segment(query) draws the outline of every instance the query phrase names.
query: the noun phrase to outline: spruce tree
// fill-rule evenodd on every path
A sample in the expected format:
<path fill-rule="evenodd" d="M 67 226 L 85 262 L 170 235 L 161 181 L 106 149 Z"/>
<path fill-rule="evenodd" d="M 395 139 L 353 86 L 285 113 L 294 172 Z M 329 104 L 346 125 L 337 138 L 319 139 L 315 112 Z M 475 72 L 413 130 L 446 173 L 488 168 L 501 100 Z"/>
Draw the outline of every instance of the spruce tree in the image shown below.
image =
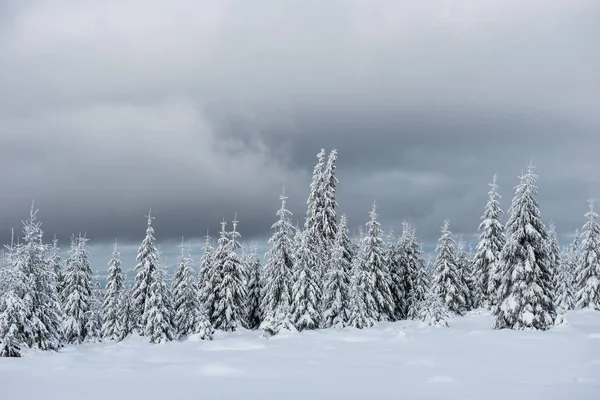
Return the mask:
<path fill-rule="evenodd" d="M 259 327 L 261 320 L 260 308 L 261 284 L 261 262 L 257 252 L 257 248 L 253 244 L 250 248 L 244 259 L 247 278 L 246 285 L 247 298 L 246 309 L 246 325 L 248 329 L 256 329 Z"/>
<path fill-rule="evenodd" d="M 501 277 L 496 273 L 499 260 L 499 256 L 505 242 L 504 235 L 504 228 L 501 222 L 501 218 L 503 212 L 499 205 L 500 195 L 498 194 L 497 175 L 494 175 L 492 183 L 490 185 L 489 198 L 484 211 L 479 228 L 480 233 L 473 264 L 475 293 L 474 300 L 474 307 L 489 307 L 498 303 L 498 291 Z"/>
<path fill-rule="evenodd" d="M 539 208 L 535 195 L 539 192 L 536 183 L 538 178 L 533 171 L 534 166 L 530 164 L 526 173 L 520 177 L 520 183 L 516 188 L 510 211 L 510 217 L 506 225 L 506 243 L 500 254 L 499 272 L 501 277 L 501 285 L 499 290 L 501 302 L 494 309 L 495 320 L 494 329 L 541 330 L 549 329 L 554 324 L 555 310 L 553 295 L 553 283 L 547 244 L 548 234 L 540 216 Z"/>
<path fill-rule="evenodd" d="M 160 254 L 158 254 L 156 267 L 152 270 L 151 283 L 147 292 L 148 298 L 145 304 L 145 308 L 144 313 L 145 317 L 144 334 L 149 342 L 155 344 L 173 340 L 175 337 L 175 333 L 173 329 L 173 320 L 171 296 L 172 295 L 168 284 L 166 271 L 160 260 Z"/>
<path fill-rule="evenodd" d="M 281 207 L 276 214 L 280 219 L 272 225 L 273 235 L 269 240 L 270 248 L 266 255 L 266 262 L 261 289 L 261 314 L 263 318 L 260 327 L 268 336 L 276 334 L 282 329 L 294 329 L 290 319 L 291 291 L 293 280 L 292 272 L 293 268 L 293 260 L 292 253 L 294 228 L 290 221 L 292 214 L 286 207 L 287 196 L 283 193 L 280 197 Z"/>
<path fill-rule="evenodd" d="M 72 237 L 72 246 L 66 268 L 63 291 L 65 320 L 64 323 L 64 332 L 66 340 L 70 343 L 82 343 L 93 338 L 96 332 L 91 330 L 95 326 L 90 324 L 93 317 L 92 302 L 92 272 L 88 258 L 89 254 L 86 248 L 86 244 L 88 239 L 80 234 L 78 238 Z"/>
<path fill-rule="evenodd" d="M 201 309 L 198 287 L 193 266 L 193 261 L 190 254 L 190 249 L 185 244 L 182 237 L 182 242 L 180 246 L 180 254 L 175 274 L 173 278 L 173 294 L 174 316 L 174 329 L 177 336 L 182 337 L 195 333 L 200 329 Z"/>
<path fill-rule="evenodd" d="M 459 315 L 463 314 L 467 307 L 467 289 L 463 279 L 462 273 L 457 265 L 455 249 L 455 241 L 449 228 L 449 220 L 445 220 L 441 230 L 441 234 L 436 249 L 437 256 L 435 262 L 434 290 L 448 310 Z"/>
<path fill-rule="evenodd" d="M 28 347 L 43 350 L 55 350 L 63 346 L 63 337 L 62 324 L 63 314 L 59 296 L 56 290 L 56 278 L 46 259 L 47 246 L 43 244 L 43 232 L 41 228 L 41 222 L 36 219 L 38 211 L 32 203 L 29 219 L 23 222 L 23 232 L 22 243 L 16 246 L 15 253 L 12 257 L 15 268 L 19 270 L 25 285 L 23 291 L 19 295 L 27 306 L 29 311 L 23 321 L 22 333 L 24 342 Z"/>
<path fill-rule="evenodd" d="M 402 237 L 397 244 L 391 229 L 387 241 L 387 249 L 386 260 L 387 258 L 390 277 L 390 289 L 392 296 L 392 303 L 393 311 L 391 317 L 392 322 L 406 318 L 407 306 L 407 295 L 406 291 L 407 287 L 407 274 L 405 268 L 407 264 L 404 253 L 402 250 Z"/>
<path fill-rule="evenodd" d="M 118 323 L 117 324 L 118 331 L 116 333 L 118 340 L 123 340 L 134 331 L 135 315 L 135 309 L 132 302 L 132 288 L 127 277 L 127 272 L 125 276 L 119 302 L 120 305 L 117 316 Z"/>
<path fill-rule="evenodd" d="M 124 278 L 121 264 L 120 255 L 117 242 L 115 241 L 112 258 L 108 264 L 108 274 L 103 306 L 103 314 L 102 337 L 108 340 L 120 341 L 124 338 L 123 334 L 126 329 L 121 325 L 123 321 L 119 316 L 122 306 L 121 301 L 123 294 Z"/>
<path fill-rule="evenodd" d="M 316 329 L 319 325 L 320 321 L 319 302 L 321 295 L 319 273 L 316 269 L 316 264 L 315 255 L 311 250 L 309 246 L 308 232 L 302 232 L 301 237 L 300 246 L 297 250 L 297 256 L 295 261 L 293 278 L 291 312 L 291 320 L 298 331 Z"/>
<path fill-rule="evenodd" d="M 146 236 L 139 247 L 136 259 L 137 264 L 134 270 L 137 273 L 135 278 L 132 296 L 132 302 L 134 310 L 134 318 L 133 325 L 141 335 L 144 335 L 147 323 L 147 312 L 150 308 L 145 305 L 150 296 L 149 292 L 153 281 L 154 272 L 158 267 L 158 250 L 155 243 L 154 230 L 151 225 L 154 218 L 150 212 L 147 218 L 147 225 Z"/>
<path fill-rule="evenodd" d="M 217 301 L 215 305 L 214 320 L 215 329 L 219 329 L 225 331 L 233 331 L 245 325 L 247 292 L 246 293 L 244 267 L 237 253 L 240 246 L 238 239 L 240 235 L 237 231 L 237 219 L 233 220 L 233 230 L 226 235 L 229 237 L 219 241 L 219 247 L 216 253 L 216 262 L 219 263 L 221 272 L 221 279 L 216 288 Z M 222 225 L 224 230 L 225 224 Z"/>
<path fill-rule="evenodd" d="M 371 273 L 366 268 L 364 250 L 361 246 L 352 261 L 352 268 L 349 298 L 349 326 L 356 328 L 361 329 L 373 326 L 377 320 L 377 316 L 378 305 L 374 297 L 374 287 Z"/>
<path fill-rule="evenodd" d="M 7 265 L 3 265 L 0 270 L 2 279 L 0 283 L 2 291 L 0 297 L 0 357 L 21 357 L 21 347 L 25 340 L 25 336 L 28 329 L 27 315 L 31 313 L 31 309 L 23 299 L 24 295 L 27 291 L 27 283 L 22 271 L 20 268 L 16 268 L 12 261 L 12 255 L 14 251 L 14 245 L 8 247 L 9 253 L 7 260 Z"/>
<path fill-rule="evenodd" d="M 337 150 L 333 149 L 330 153 L 323 174 L 323 185 L 322 194 L 323 198 L 322 229 L 324 249 L 326 254 L 330 254 L 336 240 L 337 228 L 337 212 L 336 189 L 339 182 L 336 175 Z"/>
<path fill-rule="evenodd" d="M 576 295 L 577 303 L 577 308 L 588 308 L 600 310 L 600 227 L 598 223 L 598 214 L 594 211 L 595 199 L 591 198 L 589 202 L 590 211 L 584 215 L 588 220 L 583 227 L 582 248 L 581 257 L 576 279 L 577 286 L 578 290 Z"/>
<path fill-rule="evenodd" d="M 447 319 L 448 317 L 448 310 L 446 306 L 435 290 L 429 290 L 424 300 L 424 305 L 422 308 L 420 315 L 421 320 L 430 326 L 439 327 L 448 327 Z"/>
<path fill-rule="evenodd" d="M 403 318 L 414 319 L 418 318 L 420 308 L 423 301 L 429 288 L 429 283 L 427 271 L 423 259 L 421 245 L 418 241 L 416 234 L 416 230 L 414 226 L 405 222 L 403 225 L 403 232 L 398 245 L 398 251 L 402 265 L 402 269 L 404 273 L 404 289 L 405 297 L 404 301 L 405 305 Z"/>
<path fill-rule="evenodd" d="M 89 318 L 87 320 L 88 325 L 87 330 L 88 334 L 87 341 L 101 341 L 102 337 L 103 311 L 104 292 L 101 287 L 99 271 L 96 271 L 96 273 L 92 278 Z"/>
<path fill-rule="evenodd" d="M 205 238 L 205 242 L 203 250 L 203 254 L 200 262 L 198 278 L 199 294 L 200 303 L 209 320 L 211 322 L 215 307 L 215 288 L 214 283 L 217 282 L 220 275 L 216 273 L 216 269 L 214 261 L 214 249 L 211 242 L 211 239 L 207 232 Z"/>
<path fill-rule="evenodd" d="M 472 263 L 469 256 L 466 243 L 461 236 L 457 244 L 456 253 L 456 262 L 465 291 L 465 296 L 466 304 L 465 311 L 469 311 L 475 308 L 475 289 L 473 272 L 470 267 Z"/>
<path fill-rule="evenodd" d="M 60 253 L 60 249 L 58 246 L 58 240 L 55 235 L 50 249 L 50 253 L 49 262 L 54 273 L 55 277 L 56 286 L 56 290 L 60 298 L 60 293 L 62 293 L 64 277 L 64 268 L 62 260 Z"/>
<path fill-rule="evenodd" d="M 325 224 L 328 224 L 329 235 L 332 231 L 329 219 L 332 215 L 325 216 L 325 170 L 326 156 L 325 149 L 321 149 L 317 156 L 317 162 L 314 168 L 309 197 L 307 201 L 307 212 L 304 227 L 304 231 L 308 236 L 308 244 L 313 254 L 315 254 L 314 262 L 316 263 L 314 267 L 320 274 L 320 279 L 322 278 L 329 260 L 329 255 L 327 251 L 327 246 L 325 232 Z M 301 238 L 299 235 L 295 240 L 296 248 Z M 333 218 L 335 219 L 335 210 L 330 209 L 329 211 L 333 212 Z M 330 202 L 330 206 L 335 205 Z M 335 161 L 332 165 L 335 167 Z M 335 193 L 335 189 L 333 189 L 333 194 Z M 329 200 L 335 201 L 335 198 Z"/>
<path fill-rule="evenodd" d="M 561 265 L 560 253 L 561 253 L 558 241 L 558 239 L 554 222 L 550 222 L 548 229 L 548 237 L 546 243 L 547 248 L 547 252 L 549 256 L 549 267 L 550 277 L 552 284 L 551 286 L 552 296 L 554 303 L 557 304 L 557 299 L 558 293 L 555 291 L 558 286 L 558 276 Z"/>
<path fill-rule="evenodd" d="M 343 328 L 348 324 L 349 318 L 349 306 L 350 276 L 352 265 L 351 245 L 347 230 L 347 217 L 342 215 L 338 226 L 329 266 L 326 272 L 324 282 L 322 327 L 327 328 L 333 327 L 338 328 Z"/>
<path fill-rule="evenodd" d="M 558 314 L 563 314 L 568 311 L 573 309 L 575 304 L 573 289 L 572 285 L 573 281 L 573 277 L 571 273 L 571 255 L 570 249 L 562 252 L 560 258 L 560 265 L 557 273 L 556 292 L 556 308 Z"/>

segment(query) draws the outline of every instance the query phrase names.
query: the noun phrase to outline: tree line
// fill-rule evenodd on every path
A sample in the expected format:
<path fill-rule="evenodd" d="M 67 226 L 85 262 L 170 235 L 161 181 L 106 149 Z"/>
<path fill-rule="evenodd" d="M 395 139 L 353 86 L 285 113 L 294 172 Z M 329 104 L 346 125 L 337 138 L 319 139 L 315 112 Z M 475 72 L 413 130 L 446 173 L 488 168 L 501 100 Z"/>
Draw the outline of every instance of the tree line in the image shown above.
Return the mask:
<path fill-rule="evenodd" d="M 128 283 L 116 241 L 105 288 L 92 277 L 86 236 L 72 236 L 68 259 L 62 261 L 56 238 L 51 245 L 44 243 L 41 225 L 33 205 L 18 242 L 6 246 L 0 270 L 0 356 L 19 357 L 23 347 L 54 351 L 65 345 L 101 340 L 120 341 L 133 334 L 142 335 L 150 344 L 182 339 L 192 335 L 211 341 L 215 330 L 260 329 L 267 338 L 284 330 L 303 330 L 352 327 L 362 329 L 384 321 L 420 319 L 431 325 L 447 327 L 447 315 L 460 315 L 477 308 L 487 308 L 495 315 L 493 329 L 547 330 L 561 321 L 565 312 L 575 308 L 600 309 L 600 229 L 594 199 L 590 199 L 582 236 L 577 232 L 572 245 L 562 250 L 559 245 L 554 224 L 545 227 L 537 201 L 537 176 L 531 163 L 521 177 L 504 225 L 496 176 L 492 182 L 479 229 L 479 241 L 473 251 L 451 233 L 449 220 L 443 222 L 434 260 L 427 263 L 413 224 L 404 221 L 399 238 L 391 232 L 384 238 L 374 202 L 364 233 L 350 237 L 346 215 L 338 216 L 336 164 L 337 152 L 322 149 L 317 155 L 303 227 L 295 226 L 283 192 L 263 266 L 255 246 L 241 246 L 237 217 L 228 229 L 224 220 L 216 243 L 207 235 L 197 274 L 188 247 L 182 239 L 175 275 L 169 279 L 154 237 L 151 213 L 147 217 L 146 235 L 138 250 L 133 286 Z"/>

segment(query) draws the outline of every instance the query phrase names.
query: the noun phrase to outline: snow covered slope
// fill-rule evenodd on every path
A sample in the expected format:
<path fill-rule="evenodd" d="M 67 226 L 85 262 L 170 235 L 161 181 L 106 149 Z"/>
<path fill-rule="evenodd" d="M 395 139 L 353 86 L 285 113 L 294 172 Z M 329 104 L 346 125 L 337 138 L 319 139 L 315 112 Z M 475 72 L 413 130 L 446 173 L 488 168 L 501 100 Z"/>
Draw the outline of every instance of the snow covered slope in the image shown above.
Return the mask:
<path fill-rule="evenodd" d="M 313 331 L 280 335 L 266 340 L 256 331 L 217 334 L 211 343 L 192 339 L 153 346 L 135 337 L 119 343 L 88 344 L 67 347 L 58 352 L 29 352 L 21 359 L 0 358 L 0 399 L 20 400 L 39 399 L 81 400 L 138 399 L 195 399 L 287 399 L 461 399 L 600 400 L 600 312 L 585 310 L 568 313 L 566 324 L 545 332 L 491 331 L 492 317 L 475 313 L 449 321 L 450 328 L 430 328 L 413 321 L 382 324 L 362 331 L 354 329 Z"/>

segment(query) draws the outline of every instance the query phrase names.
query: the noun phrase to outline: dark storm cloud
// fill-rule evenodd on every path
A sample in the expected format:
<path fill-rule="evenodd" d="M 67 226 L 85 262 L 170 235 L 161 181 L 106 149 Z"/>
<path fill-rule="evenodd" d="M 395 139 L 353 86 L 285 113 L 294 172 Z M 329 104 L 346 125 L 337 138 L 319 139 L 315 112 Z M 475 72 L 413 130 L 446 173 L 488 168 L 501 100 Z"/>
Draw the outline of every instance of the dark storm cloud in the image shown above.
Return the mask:
<path fill-rule="evenodd" d="M 600 5 L 594 1 L 510 1 L 472 2 L 372 0 L 305 2 L 301 1 L 209 1 L 163 1 L 5 2 L 0 24 L 0 166 L 4 175 L 0 205 L 1 240 L 26 216 L 30 201 L 35 198 L 47 230 L 66 238 L 72 232 L 86 231 L 95 243 L 109 243 L 116 235 L 124 241 L 138 241 L 143 236 L 147 211 L 152 206 L 157 237 L 165 242 L 204 235 L 208 227 L 215 235 L 223 216 L 230 222 L 237 211 L 244 238 L 265 239 L 279 204 L 278 195 L 285 184 L 294 216 L 301 221 L 315 155 L 322 146 L 339 150 L 339 203 L 354 229 L 365 223 L 374 198 L 384 227 L 398 229 L 403 218 L 415 222 L 424 241 L 434 242 L 443 218 L 451 218 L 452 229 L 472 241 L 486 198 L 487 184 L 495 171 L 500 174 L 504 210 L 508 209 L 517 176 L 532 158 L 540 175 L 540 201 L 545 219 L 554 219 L 564 234 L 581 225 L 587 195 L 600 187 L 598 149 L 600 142 L 600 26 Z"/>

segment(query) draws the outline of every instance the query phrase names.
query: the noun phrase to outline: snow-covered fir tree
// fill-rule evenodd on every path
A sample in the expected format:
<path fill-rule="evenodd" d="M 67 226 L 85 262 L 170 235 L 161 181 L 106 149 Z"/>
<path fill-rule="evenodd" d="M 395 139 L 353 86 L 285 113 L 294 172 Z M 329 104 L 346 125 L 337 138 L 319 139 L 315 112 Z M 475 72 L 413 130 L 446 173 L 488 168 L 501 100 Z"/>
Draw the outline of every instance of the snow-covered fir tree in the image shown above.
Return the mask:
<path fill-rule="evenodd" d="M 27 289 L 27 282 L 21 268 L 17 268 L 13 263 L 14 244 L 6 247 L 9 253 L 6 258 L 6 264 L 1 266 L 0 273 L 0 353 L 0 357 L 21 357 L 21 346 L 25 340 L 25 330 L 28 324 L 27 315 L 31 313 L 31 309 L 23 299 Z"/>
<path fill-rule="evenodd" d="M 475 289 L 473 272 L 471 268 L 472 263 L 467 249 L 467 245 L 461 235 L 457 243 L 456 252 L 456 263 L 463 283 L 465 288 L 465 296 L 466 304 L 465 311 L 469 311 L 476 307 L 475 306 L 474 293 Z"/>
<path fill-rule="evenodd" d="M 257 246 L 251 245 L 244 258 L 244 261 L 246 273 L 246 290 L 247 294 L 246 311 L 246 327 L 249 329 L 256 329 L 259 327 L 261 320 L 260 308 L 261 290 L 261 262 L 257 252 Z"/>
<path fill-rule="evenodd" d="M 72 236 L 72 245 L 66 265 L 63 293 L 65 318 L 64 325 L 64 333 L 66 340 L 70 343 L 80 343 L 92 339 L 97 332 L 88 330 L 94 328 L 93 321 L 89 321 L 93 318 L 92 301 L 92 272 L 89 261 L 89 253 L 86 247 L 88 239 L 80 234 L 78 237 Z"/>
<path fill-rule="evenodd" d="M 468 306 L 467 291 L 468 291 L 458 264 L 456 260 L 455 245 L 455 241 L 449 228 L 449 220 L 445 220 L 441 229 L 441 234 L 436 249 L 434 285 L 434 289 L 444 305 L 451 312 L 462 315 Z"/>
<path fill-rule="evenodd" d="M 201 307 L 197 282 L 189 247 L 184 242 L 182 237 L 182 242 L 180 246 L 180 254 L 176 270 L 173 279 L 174 330 L 178 337 L 186 336 L 195 333 L 199 330 L 201 321 Z"/>
<path fill-rule="evenodd" d="M 488 194 L 489 198 L 479 226 L 480 235 L 473 261 L 474 283 L 475 288 L 474 307 L 489 307 L 498 303 L 498 290 L 502 279 L 497 271 L 499 256 L 505 242 L 504 235 L 504 228 L 501 222 L 503 212 L 499 204 L 501 197 L 498 193 L 497 175 L 494 175 Z"/>
<path fill-rule="evenodd" d="M 122 340 L 132 333 L 134 329 L 135 317 L 136 315 L 132 300 L 132 296 L 133 290 L 129 281 L 127 272 L 125 272 L 123 286 L 121 293 L 119 302 L 120 306 L 117 316 L 118 322 L 117 326 L 119 329 L 116 336 Z"/>
<path fill-rule="evenodd" d="M 330 153 L 323 173 L 323 183 L 322 195 L 323 197 L 322 228 L 324 251 L 330 255 L 336 239 L 337 229 L 337 207 L 336 192 L 338 181 L 336 174 L 337 150 L 333 149 Z"/>
<path fill-rule="evenodd" d="M 273 235 L 269 240 L 270 248 L 266 255 L 266 262 L 261 287 L 261 314 L 263 318 L 260 327 L 267 335 L 273 335 L 284 329 L 295 329 L 290 319 L 291 307 L 291 293 L 293 281 L 293 241 L 294 229 L 290 219 L 292 214 L 286 207 L 287 198 L 284 193 L 280 196 L 281 207 L 276 214 L 280 219 L 272 225 Z"/>
<path fill-rule="evenodd" d="M 96 273 L 92 278 L 91 290 L 90 307 L 89 317 L 87 320 L 88 325 L 87 330 L 88 334 L 87 341 L 101 341 L 102 337 L 103 311 L 104 292 L 101 287 L 99 271 L 96 271 Z"/>
<path fill-rule="evenodd" d="M 398 250 L 403 267 L 404 275 L 405 311 L 403 318 L 414 319 L 418 318 L 421 305 L 429 288 L 429 280 L 427 271 L 423 258 L 421 246 L 417 238 L 415 227 L 407 222 L 404 222 L 402 235 L 399 241 Z"/>
<path fill-rule="evenodd" d="M 210 283 L 207 286 L 213 290 L 209 295 L 209 303 L 207 309 L 212 311 L 209 317 L 213 326 L 218 329 L 217 324 L 217 318 L 220 312 L 218 308 L 222 306 L 222 300 L 220 297 L 220 289 L 222 285 L 224 264 L 229 254 L 229 236 L 226 227 L 226 222 L 224 219 L 221 223 L 221 229 L 215 250 L 212 257 L 208 278 Z"/>
<path fill-rule="evenodd" d="M 377 321 L 389 321 L 393 319 L 394 309 L 393 298 L 390 289 L 391 281 L 389 267 L 384 244 L 382 237 L 382 231 L 377 220 L 376 205 L 374 201 L 370 215 L 370 220 L 366 225 L 368 230 L 366 235 L 363 239 L 361 245 L 362 262 L 364 263 L 364 269 L 368 272 L 373 283 L 373 290 L 372 294 L 376 302 L 377 306 L 374 314 Z"/>
<path fill-rule="evenodd" d="M 202 256 L 200 263 L 198 276 L 199 296 L 200 302 L 209 320 L 212 321 L 212 316 L 214 312 L 215 298 L 215 288 L 214 283 L 220 278 L 220 274 L 217 274 L 214 261 L 214 249 L 212 245 L 211 239 L 207 231 Z"/>
<path fill-rule="evenodd" d="M 318 328 L 320 323 L 319 300 L 321 298 L 320 277 L 319 271 L 315 268 L 317 264 L 315 259 L 316 255 L 312 252 L 309 246 L 309 241 L 308 232 L 303 232 L 301 235 L 300 247 L 297 249 L 295 263 L 293 270 L 292 300 L 291 305 L 291 320 L 298 331 L 314 329 Z"/>
<path fill-rule="evenodd" d="M 32 203 L 29 219 L 23 222 L 23 231 L 22 242 L 15 247 L 13 256 L 11 256 L 13 267 L 19 270 L 25 285 L 19 296 L 27 306 L 29 311 L 23 320 L 23 324 L 18 329 L 22 335 L 22 340 L 27 347 L 43 350 L 56 350 L 63 345 L 62 321 L 63 317 L 61 302 L 56 287 L 56 280 L 54 272 L 50 267 L 46 257 L 47 246 L 43 244 L 43 232 L 41 228 L 41 223 L 37 218 L 38 211 Z"/>
<path fill-rule="evenodd" d="M 554 222 L 550 222 L 548 229 L 548 237 L 546 243 L 547 248 L 547 252 L 549 256 L 549 271 L 551 275 L 552 285 L 552 289 L 553 301 L 557 304 L 557 296 L 556 289 L 558 286 L 558 274 L 561 264 L 560 253 L 561 253 L 555 226 Z"/>
<path fill-rule="evenodd" d="M 374 291 L 372 277 L 369 271 L 366 270 L 366 264 L 362 261 L 364 260 L 363 249 L 359 248 L 352 260 L 352 264 L 349 297 L 349 305 L 348 316 L 349 320 L 348 325 L 359 329 L 367 328 L 374 325 L 377 320 L 376 310 L 379 308 L 373 295 Z"/>
<path fill-rule="evenodd" d="M 575 302 L 575 298 L 572 285 L 573 281 L 573 277 L 571 271 L 571 254 L 570 249 L 562 252 L 560 256 L 560 265 L 556 275 L 556 308 L 558 314 L 563 314 L 568 311 L 574 309 Z"/>
<path fill-rule="evenodd" d="M 238 249 L 241 247 L 239 241 L 240 234 L 237 230 L 238 219 L 236 217 L 233 222 L 233 230 L 229 232 L 227 241 L 224 245 L 224 254 L 223 259 L 221 256 L 222 252 L 218 248 L 216 254 L 216 260 L 221 266 L 221 280 L 216 288 L 217 300 L 215 307 L 214 318 L 214 323 L 215 329 L 226 331 L 232 331 L 245 326 L 247 293 L 246 291 L 244 266 L 238 254 Z"/>
<path fill-rule="evenodd" d="M 350 276 L 352 264 L 351 244 L 347 229 L 347 217 L 342 214 L 337 231 L 331 257 L 324 279 L 323 292 L 323 304 L 322 327 L 327 328 L 333 327 L 338 328 L 343 328 L 348 324 L 349 318 L 349 302 Z"/>
<path fill-rule="evenodd" d="M 150 285 L 147 292 L 148 299 L 145 303 L 144 318 L 145 323 L 144 328 L 144 335 L 150 343 L 161 343 L 175 339 L 175 333 L 172 325 L 173 320 L 171 296 L 171 292 L 168 285 L 166 269 L 162 264 L 160 254 L 156 258 L 157 262 L 152 270 Z"/>
<path fill-rule="evenodd" d="M 506 226 L 506 243 L 500 254 L 499 273 L 501 278 L 500 295 L 500 303 L 494 309 L 495 320 L 494 329 L 545 330 L 553 326 L 556 313 L 554 303 L 552 274 L 550 270 L 550 258 L 547 245 L 548 235 L 540 215 L 538 203 L 534 196 L 539 192 L 536 183 L 538 176 L 533 172 L 534 167 L 530 163 L 526 173 L 521 176 L 510 209 L 510 216 Z"/>
<path fill-rule="evenodd" d="M 577 289 L 576 297 L 577 301 L 576 308 L 588 308 L 600 310 L 600 226 L 598 223 L 598 215 L 595 211 L 595 199 L 591 198 L 589 201 L 590 210 L 584 215 L 588 220 L 583 227 L 583 232 L 581 246 L 582 250 L 576 277 Z"/>
<path fill-rule="evenodd" d="M 433 289 L 429 290 L 424 300 L 424 304 L 420 313 L 420 319 L 430 326 L 439 327 L 448 327 L 447 321 L 449 312 L 445 304 L 439 296 L 439 294 Z"/>
<path fill-rule="evenodd" d="M 55 235 L 53 239 L 52 246 L 50 249 L 49 262 L 53 271 L 55 276 L 56 288 L 58 294 L 62 293 L 64 277 L 64 267 L 60 253 L 60 249 L 58 245 L 58 240 Z"/>
<path fill-rule="evenodd" d="M 122 325 L 124 321 L 120 317 L 124 283 L 124 279 L 118 247 L 118 243 L 115 241 L 112 258 L 108 264 L 108 273 L 104 297 L 103 308 L 103 313 L 102 336 L 104 339 L 118 341 L 124 339 L 123 333 L 127 330 Z"/>
<path fill-rule="evenodd" d="M 400 320 L 405 318 L 408 306 L 407 301 L 408 297 L 406 291 L 408 286 L 407 281 L 407 274 L 405 269 L 407 262 L 402 247 L 402 236 L 397 244 L 393 231 L 390 230 L 387 241 L 387 251 L 386 260 L 387 258 L 390 277 L 390 289 L 392 296 L 392 300 L 393 312 L 391 316 L 391 320 Z"/>
<path fill-rule="evenodd" d="M 154 271 L 158 268 L 159 258 L 154 236 L 154 230 L 151 224 L 153 219 L 150 212 L 147 217 L 147 225 L 146 236 L 139 247 L 136 259 L 137 264 L 134 270 L 137 273 L 135 278 L 132 296 L 132 302 L 134 309 L 134 318 L 133 325 L 138 332 L 143 335 L 146 329 L 147 321 L 147 312 L 150 308 L 145 305 L 150 296 L 149 292 L 153 281 Z"/>

